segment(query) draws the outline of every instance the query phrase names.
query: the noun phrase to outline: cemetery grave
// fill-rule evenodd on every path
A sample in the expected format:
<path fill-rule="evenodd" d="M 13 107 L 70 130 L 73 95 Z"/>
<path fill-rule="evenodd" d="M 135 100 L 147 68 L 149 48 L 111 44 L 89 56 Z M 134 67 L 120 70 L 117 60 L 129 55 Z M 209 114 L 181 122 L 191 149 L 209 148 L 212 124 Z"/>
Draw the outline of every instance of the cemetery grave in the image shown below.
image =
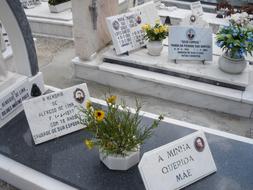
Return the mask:
<path fill-rule="evenodd" d="M 0 4 L 0 20 L 8 35 L 8 43 L 4 44 L 0 58 L 0 178 L 20 189 L 62 189 L 146 189 L 150 190 L 159 189 L 221 189 L 251 190 L 253 186 L 251 178 L 253 171 L 251 160 L 253 156 L 253 140 L 248 138 L 172 119 L 165 117 L 148 140 L 141 147 L 139 143 L 141 161 L 126 171 L 116 171 L 108 169 L 101 161 L 98 154 L 102 147 L 97 147 L 91 150 L 84 148 L 83 140 L 91 138 L 90 134 L 81 129 L 89 127 L 81 123 L 78 107 L 83 106 L 86 111 L 94 109 L 94 117 L 97 123 L 108 122 L 103 120 L 108 105 L 114 105 L 114 99 L 106 99 L 107 104 L 101 100 L 90 97 L 87 85 L 84 83 L 61 90 L 53 87 L 45 87 L 42 74 L 39 70 L 36 52 L 31 30 L 23 9 L 19 0 L 2 0 Z M 149 3 L 133 8 L 130 12 L 117 15 L 118 7 L 118 0 L 94 1 L 72 0 L 75 48 L 76 56 L 72 61 L 76 77 L 94 81 L 104 84 L 185 104 L 227 113 L 252 119 L 253 115 L 253 71 L 250 63 L 241 74 L 233 75 L 221 71 L 218 67 L 218 58 L 222 52 L 213 44 L 215 38 L 202 13 L 200 2 L 193 5 L 192 11 L 200 15 L 193 15 L 199 22 L 189 26 L 185 24 L 193 17 L 184 17 L 180 26 L 171 26 L 170 35 L 163 43 L 163 49 L 160 56 L 155 57 L 148 54 L 140 25 L 158 17 L 157 11 L 149 18 L 144 15 L 156 9 L 156 4 Z M 151 125 L 158 115 L 146 112 L 141 112 L 140 125 Z M 15 70 L 10 70 L 6 67 L 7 59 L 4 52 L 11 48 Z M 134 110 L 129 108 L 129 117 L 134 114 Z M 251 62 L 253 57 L 247 56 L 246 61 Z M 114 146 L 113 141 L 104 146 Z M 85 141 L 88 148 L 93 145 Z M 145 2 L 137 1 L 136 6 Z M 84 6 L 87 11 L 82 11 Z M 122 125 L 116 125 L 120 129 Z M 110 44 L 112 37 L 113 45 Z"/>

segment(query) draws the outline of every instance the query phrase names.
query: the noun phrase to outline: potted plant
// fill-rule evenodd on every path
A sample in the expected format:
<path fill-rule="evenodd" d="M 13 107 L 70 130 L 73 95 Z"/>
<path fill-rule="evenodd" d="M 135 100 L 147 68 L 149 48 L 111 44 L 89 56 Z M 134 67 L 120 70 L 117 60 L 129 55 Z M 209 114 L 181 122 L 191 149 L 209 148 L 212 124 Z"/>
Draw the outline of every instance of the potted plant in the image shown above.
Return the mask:
<path fill-rule="evenodd" d="M 219 67 L 222 71 L 232 74 L 238 74 L 242 72 L 246 67 L 247 66 L 247 62 L 245 58 L 245 56 L 248 52 L 252 57 L 253 45 L 253 31 L 252 29 L 237 21 L 231 21 L 231 24 L 220 29 L 217 34 L 216 39 L 216 44 L 222 49 L 224 53 L 220 57 L 218 61 Z"/>
<path fill-rule="evenodd" d="M 84 142 L 88 149 L 92 149 L 96 145 L 99 149 L 100 159 L 109 169 L 116 170 L 126 170 L 138 163 L 140 158 L 140 147 L 144 142 L 147 139 L 151 136 L 153 129 L 157 128 L 160 122 L 163 118 L 161 115 L 158 120 L 154 120 L 151 126 L 146 126 L 141 124 L 142 116 L 141 118 L 140 113 L 141 106 L 136 100 L 136 108 L 135 113 L 132 113 L 129 108 L 127 108 L 124 102 L 117 104 L 116 101 L 116 96 L 111 96 L 106 99 L 107 106 L 106 111 L 102 109 L 98 108 L 90 102 L 87 102 L 86 109 L 81 107 L 80 112 L 80 121 L 93 136 L 93 138 L 89 139 L 85 139 Z"/>
<path fill-rule="evenodd" d="M 48 1 L 50 12 L 53 13 L 57 13 L 62 12 L 66 10 L 71 9 L 71 1 L 69 0 L 50 0 Z"/>
<path fill-rule="evenodd" d="M 148 53 L 151 55 L 155 56 L 159 56 L 163 48 L 162 39 L 163 41 L 166 37 L 168 33 L 168 27 L 169 26 L 160 24 L 160 21 L 156 21 L 155 25 L 153 26 L 149 25 L 151 24 L 146 24 L 142 26 L 142 30 L 143 30 L 145 34 L 144 37 L 147 41 L 147 45 Z"/>

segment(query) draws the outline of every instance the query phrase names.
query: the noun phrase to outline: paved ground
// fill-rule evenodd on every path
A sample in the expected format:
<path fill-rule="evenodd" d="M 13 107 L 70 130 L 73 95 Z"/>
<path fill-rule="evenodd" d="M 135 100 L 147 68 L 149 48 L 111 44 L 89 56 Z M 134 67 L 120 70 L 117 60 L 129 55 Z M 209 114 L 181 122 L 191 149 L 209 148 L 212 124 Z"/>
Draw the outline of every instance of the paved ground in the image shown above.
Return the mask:
<path fill-rule="evenodd" d="M 231 133 L 253 138 L 253 121 L 245 118 L 230 115 L 184 105 L 151 97 L 128 92 L 123 90 L 112 88 L 89 81 L 85 81 L 87 84 L 92 97 L 103 98 L 104 94 L 109 91 L 120 98 L 124 98 L 129 106 L 133 106 L 136 97 L 144 103 L 143 110 L 159 114 L 162 113 L 169 117 L 212 128 L 217 129 Z M 84 82 L 82 80 L 74 78 L 71 65 L 71 60 L 75 55 L 73 42 L 65 40 L 61 40 L 42 38 L 37 38 L 37 51 L 40 68 L 44 75 L 45 83 L 60 88 L 64 88 Z M 3 182 L 0 182 L 0 190 L 13 190 L 16 189 Z"/>

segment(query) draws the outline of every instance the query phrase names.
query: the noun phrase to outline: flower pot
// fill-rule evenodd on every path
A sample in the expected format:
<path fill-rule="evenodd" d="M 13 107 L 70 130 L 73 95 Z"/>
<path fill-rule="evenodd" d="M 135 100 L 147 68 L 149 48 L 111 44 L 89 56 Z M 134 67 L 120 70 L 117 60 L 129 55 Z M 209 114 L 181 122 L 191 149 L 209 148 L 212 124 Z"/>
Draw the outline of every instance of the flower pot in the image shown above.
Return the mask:
<path fill-rule="evenodd" d="M 148 41 L 147 44 L 148 53 L 153 56 L 158 56 L 160 55 L 163 48 L 163 46 L 162 41 Z"/>
<path fill-rule="evenodd" d="M 72 5 L 71 7 L 71 1 L 70 1 L 56 5 L 49 5 L 50 12 L 53 13 L 57 13 L 62 12 L 66 10 L 71 9 Z"/>
<path fill-rule="evenodd" d="M 232 74 L 241 74 L 239 73 L 243 72 L 247 65 L 247 62 L 244 57 L 240 59 L 235 59 L 228 56 L 224 54 L 220 56 L 218 61 L 219 67 L 221 70 L 227 73 Z"/>
<path fill-rule="evenodd" d="M 99 153 L 100 159 L 109 169 L 114 170 L 127 170 L 138 163 L 140 159 L 140 151 L 139 149 L 136 151 L 127 153 L 127 156 L 123 157 L 122 155 L 110 155 L 106 156 L 105 154 L 100 151 Z"/>

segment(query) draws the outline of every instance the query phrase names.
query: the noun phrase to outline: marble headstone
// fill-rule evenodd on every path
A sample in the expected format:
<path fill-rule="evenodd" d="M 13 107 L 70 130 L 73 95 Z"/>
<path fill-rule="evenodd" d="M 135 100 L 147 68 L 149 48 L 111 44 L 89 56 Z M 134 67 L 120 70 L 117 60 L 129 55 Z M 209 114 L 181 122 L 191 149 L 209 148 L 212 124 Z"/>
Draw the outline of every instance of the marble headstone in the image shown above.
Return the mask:
<path fill-rule="evenodd" d="M 200 1 L 196 1 L 196 2 L 191 3 L 191 7 L 192 13 L 193 15 L 202 16 L 203 14 L 203 9 L 202 5 Z"/>
<path fill-rule="evenodd" d="M 114 47 L 116 51 L 116 54 L 119 55 L 139 48 L 145 45 L 144 37 L 144 33 L 141 27 L 143 24 L 141 16 L 139 12 L 127 12 L 129 13 L 121 14 L 116 16 L 108 17 L 107 20 L 107 25 L 112 37 Z"/>
<path fill-rule="evenodd" d="M 181 26 L 195 26 L 199 27 L 208 28 L 209 26 L 209 24 L 201 17 L 196 15 L 190 14 L 188 15 L 183 19 L 182 20 L 180 23 Z"/>
<path fill-rule="evenodd" d="M 105 47 L 111 40 L 111 37 L 106 25 L 106 17 L 116 15 L 118 11 L 118 0 L 72 0 L 72 10 L 74 26 L 74 34 L 76 55 L 80 58 L 84 60 L 88 60 L 101 49 Z M 94 26 L 95 23 L 95 28 Z"/>
<path fill-rule="evenodd" d="M 150 2 L 145 3 L 130 9 L 131 12 L 139 12 L 140 15 L 142 20 L 142 23 L 147 24 L 155 25 L 155 21 L 158 20 L 160 20 L 160 17 L 159 17 L 157 9 L 155 4 L 154 1 L 150 1 Z"/>

